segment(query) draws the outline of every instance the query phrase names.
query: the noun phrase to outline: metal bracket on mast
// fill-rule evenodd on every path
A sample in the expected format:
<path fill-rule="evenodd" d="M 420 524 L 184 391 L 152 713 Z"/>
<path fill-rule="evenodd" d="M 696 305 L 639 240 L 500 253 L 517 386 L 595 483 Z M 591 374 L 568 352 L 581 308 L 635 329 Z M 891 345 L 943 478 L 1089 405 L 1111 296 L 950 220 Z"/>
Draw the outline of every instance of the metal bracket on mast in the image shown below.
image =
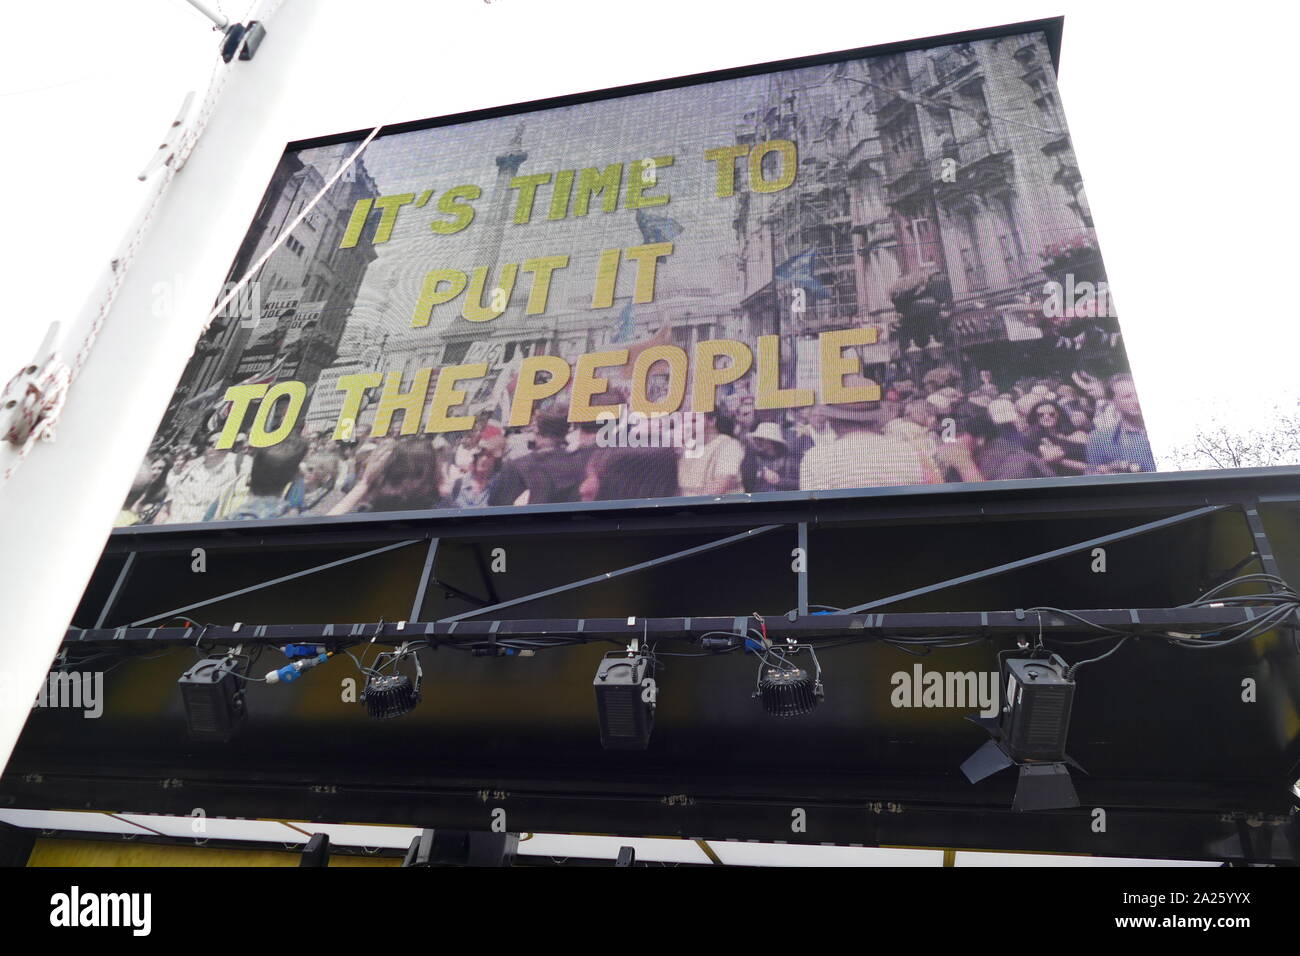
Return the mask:
<path fill-rule="evenodd" d="M 232 23 L 227 17 L 212 10 L 199 0 L 186 0 L 196 9 L 214 23 L 214 29 L 223 33 L 221 48 L 222 59 L 228 64 L 237 54 L 241 60 L 251 60 L 267 32 L 259 21 L 251 21 L 246 24 Z"/>
<path fill-rule="evenodd" d="M 165 166 L 171 165 L 179 153 L 185 121 L 189 114 L 195 95 L 195 91 L 190 91 L 186 95 L 176 117 L 172 122 L 163 141 L 158 147 L 153 157 L 136 178 L 141 181 L 145 181 L 155 172 Z M 184 158 L 175 167 L 178 171 L 184 163 Z"/>

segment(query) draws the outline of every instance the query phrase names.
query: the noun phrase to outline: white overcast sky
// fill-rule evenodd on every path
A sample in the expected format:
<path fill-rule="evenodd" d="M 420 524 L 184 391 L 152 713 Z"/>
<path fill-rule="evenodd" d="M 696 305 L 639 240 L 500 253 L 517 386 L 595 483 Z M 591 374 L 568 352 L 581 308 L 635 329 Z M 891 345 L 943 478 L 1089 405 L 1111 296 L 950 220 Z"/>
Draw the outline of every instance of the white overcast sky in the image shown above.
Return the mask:
<path fill-rule="evenodd" d="M 869 4 L 858 0 L 605 2 L 601 0 L 366 0 L 285 0 L 319 7 L 305 42 L 312 63 L 291 116 L 279 118 L 283 141 L 608 86 L 1062 14 L 1066 16 L 1060 87 L 1156 451 L 1185 440 L 1211 414 L 1245 425 L 1261 423 L 1275 405 L 1294 408 L 1298 391 L 1293 373 L 1300 336 L 1289 280 L 1295 273 L 1294 48 L 1300 5 L 1250 0 L 1224 6 L 1102 0 L 927 0 L 923 3 Z M 3 249 L 7 307 L 0 314 L 0 373 L 6 378 L 30 357 L 49 321 L 77 313 L 99 268 L 111 257 L 146 189 L 136 178 L 189 89 L 204 90 L 217 38 L 185 0 L 43 0 L 6 9 L 6 55 L 0 59 L 0 114 L 5 132 Z M 249 0 L 224 0 L 224 12 L 242 18 Z M 276 55 L 274 23 L 264 56 Z"/>

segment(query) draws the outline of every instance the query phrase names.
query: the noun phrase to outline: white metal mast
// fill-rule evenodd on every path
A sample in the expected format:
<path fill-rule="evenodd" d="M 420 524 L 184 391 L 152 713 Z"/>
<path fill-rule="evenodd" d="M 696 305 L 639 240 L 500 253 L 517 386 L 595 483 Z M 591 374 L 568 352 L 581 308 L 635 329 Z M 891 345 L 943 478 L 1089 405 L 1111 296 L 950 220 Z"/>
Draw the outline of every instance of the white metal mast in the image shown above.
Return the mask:
<path fill-rule="evenodd" d="M 64 352 L 70 361 L 91 327 L 111 283 L 119 284 L 99 333 L 67 395 L 53 442 L 37 442 L 0 487 L 0 765 L 7 762 L 164 410 L 198 338 L 285 143 L 273 118 L 285 102 L 289 85 L 303 76 L 306 35 L 317 5 L 290 1 L 265 22 L 266 38 L 255 58 L 230 62 L 219 102 L 185 165 L 147 216 L 147 226 L 122 277 L 107 263 L 103 285 L 93 293 L 79 319 L 65 325 Z M 0 442 L 0 474 L 15 463 L 10 445 Z M 15 370 L 0 370 L 0 384 Z M 150 144 L 141 144 L 142 160 Z"/>

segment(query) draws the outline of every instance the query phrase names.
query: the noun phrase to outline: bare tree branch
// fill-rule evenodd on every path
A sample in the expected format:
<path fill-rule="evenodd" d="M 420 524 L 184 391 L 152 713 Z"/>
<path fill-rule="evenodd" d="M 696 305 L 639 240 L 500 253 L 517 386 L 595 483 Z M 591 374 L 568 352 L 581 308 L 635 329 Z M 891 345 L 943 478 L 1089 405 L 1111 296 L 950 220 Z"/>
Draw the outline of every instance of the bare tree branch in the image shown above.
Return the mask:
<path fill-rule="evenodd" d="M 1214 418 L 1208 421 L 1191 442 L 1173 448 L 1165 461 L 1176 469 L 1233 468 L 1264 467 L 1300 464 L 1300 415 L 1294 408 L 1285 410 L 1276 406 L 1260 419 L 1266 424 L 1259 427 L 1241 429 Z"/>

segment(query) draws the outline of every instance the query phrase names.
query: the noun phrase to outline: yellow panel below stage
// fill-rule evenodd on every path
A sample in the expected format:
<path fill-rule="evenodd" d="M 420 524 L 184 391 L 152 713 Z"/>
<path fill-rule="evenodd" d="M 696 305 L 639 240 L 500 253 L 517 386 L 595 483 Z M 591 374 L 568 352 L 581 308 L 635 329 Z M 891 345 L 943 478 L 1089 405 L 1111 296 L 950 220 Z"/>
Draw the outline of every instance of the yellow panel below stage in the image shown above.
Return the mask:
<path fill-rule="evenodd" d="M 31 867 L 295 867 L 299 865 L 300 853 L 272 850 L 252 850 L 123 843 L 89 840 L 37 839 L 27 863 Z M 333 854 L 329 866 L 393 867 L 400 866 L 400 859 L 389 857 L 342 856 Z"/>

